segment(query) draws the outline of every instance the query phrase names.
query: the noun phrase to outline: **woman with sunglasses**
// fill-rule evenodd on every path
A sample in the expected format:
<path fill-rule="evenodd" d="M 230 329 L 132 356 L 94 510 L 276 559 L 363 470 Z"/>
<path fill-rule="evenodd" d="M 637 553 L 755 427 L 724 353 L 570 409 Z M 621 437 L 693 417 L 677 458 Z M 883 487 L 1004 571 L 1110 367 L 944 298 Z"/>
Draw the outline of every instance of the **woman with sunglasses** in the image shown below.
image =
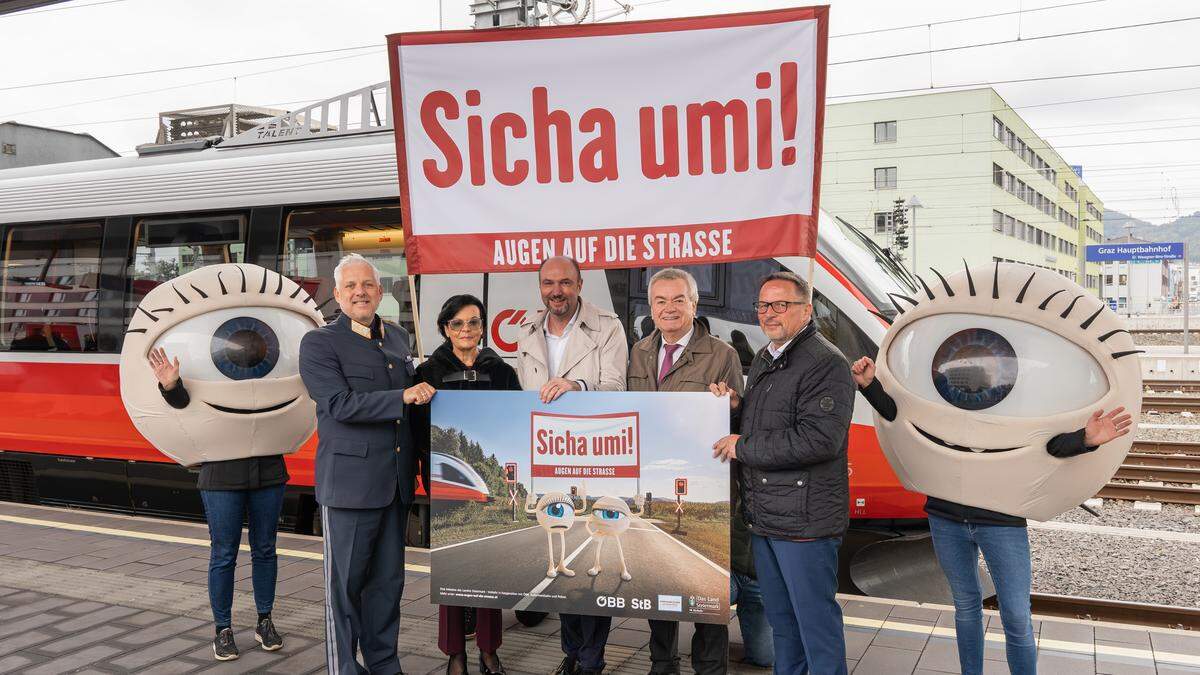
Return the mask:
<path fill-rule="evenodd" d="M 440 390 L 521 390 L 516 372 L 489 348 L 479 346 L 486 326 L 486 312 L 483 303 L 476 296 L 463 294 L 450 297 L 442 307 L 437 319 L 438 332 L 446 339 L 423 364 L 417 367 L 417 381 L 427 383 Z M 439 609 L 439 647 L 449 658 L 446 672 L 450 675 L 462 675 L 468 672 L 464 638 L 468 635 L 466 615 L 470 608 L 442 605 Z M 506 673 L 497 654 L 503 628 L 502 615 L 500 609 L 477 609 L 476 643 L 480 651 L 479 670 L 482 675 Z M 414 411 L 425 418 L 414 420 L 417 447 L 428 459 L 430 448 L 430 430 L 427 406 L 417 406 Z M 424 472 L 424 481 L 428 485 L 428 473 Z"/>

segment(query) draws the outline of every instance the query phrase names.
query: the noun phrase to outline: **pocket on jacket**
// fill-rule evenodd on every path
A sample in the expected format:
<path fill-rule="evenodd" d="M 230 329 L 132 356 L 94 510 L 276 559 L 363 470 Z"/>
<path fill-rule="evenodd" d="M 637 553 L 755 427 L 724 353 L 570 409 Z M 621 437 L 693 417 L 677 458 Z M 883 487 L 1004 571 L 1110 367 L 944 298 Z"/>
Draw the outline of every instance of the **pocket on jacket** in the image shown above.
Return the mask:
<path fill-rule="evenodd" d="M 807 518 L 808 471 L 778 471 L 764 477 L 765 482 L 760 489 L 764 497 L 760 502 L 766 512 L 781 516 Z"/>
<path fill-rule="evenodd" d="M 366 457 L 368 453 L 368 444 L 364 442 L 335 441 L 329 446 L 334 454 L 355 456 L 360 457 Z"/>

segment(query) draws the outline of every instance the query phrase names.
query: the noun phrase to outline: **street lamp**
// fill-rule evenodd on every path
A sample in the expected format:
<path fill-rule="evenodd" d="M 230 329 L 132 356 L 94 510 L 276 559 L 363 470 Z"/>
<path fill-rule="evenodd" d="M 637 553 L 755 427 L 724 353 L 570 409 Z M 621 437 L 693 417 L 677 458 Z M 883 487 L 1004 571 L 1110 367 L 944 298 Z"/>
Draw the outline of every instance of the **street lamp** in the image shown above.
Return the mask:
<path fill-rule="evenodd" d="M 912 210 L 912 233 L 910 237 L 912 252 L 912 269 L 915 275 L 918 268 L 916 254 L 915 234 L 917 227 L 917 215 L 916 210 L 925 206 L 923 204 L 915 194 L 909 198 L 907 204 L 908 208 Z"/>

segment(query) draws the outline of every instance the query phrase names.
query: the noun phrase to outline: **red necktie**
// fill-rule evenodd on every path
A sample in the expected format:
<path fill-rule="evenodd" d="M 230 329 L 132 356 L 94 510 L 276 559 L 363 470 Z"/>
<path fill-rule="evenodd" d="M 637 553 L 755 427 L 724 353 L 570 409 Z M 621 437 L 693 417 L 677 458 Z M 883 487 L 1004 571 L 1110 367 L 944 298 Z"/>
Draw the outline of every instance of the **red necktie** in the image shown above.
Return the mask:
<path fill-rule="evenodd" d="M 658 377 L 659 384 L 663 381 L 673 365 L 674 357 L 675 352 L 680 348 L 680 344 L 665 344 L 664 347 L 666 353 L 662 363 Z"/>

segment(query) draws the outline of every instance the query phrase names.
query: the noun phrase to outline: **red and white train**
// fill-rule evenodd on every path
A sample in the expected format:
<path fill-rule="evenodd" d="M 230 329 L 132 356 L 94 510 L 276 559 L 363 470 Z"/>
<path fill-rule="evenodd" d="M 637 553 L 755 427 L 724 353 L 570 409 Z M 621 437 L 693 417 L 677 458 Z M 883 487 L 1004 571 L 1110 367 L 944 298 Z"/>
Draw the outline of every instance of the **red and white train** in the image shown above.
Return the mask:
<path fill-rule="evenodd" d="M 413 277 L 406 268 L 392 130 L 363 124 L 356 130 L 276 134 L 249 131 L 222 143 L 199 142 L 148 148 L 139 156 L 11 169 L 0 174 L 0 225 L 4 274 L 0 296 L 0 499 L 190 517 L 203 516 L 194 476 L 156 451 L 136 432 L 120 401 L 117 363 L 125 327 L 140 298 L 156 284 L 205 264 L 243 261 L 274 269 L 302 283 L 320 304 L 331 298 L 332 268 L 345 253 L 358 251 L 380 267 L 386 291 L 380 314 L 409 328 L 418 354 L 429 354 L 439 341 L 433 319 L 449 294 L 471 292 L 484 299 L 491 317 L 485 340 L 503 355 L 513 356 L 515 327 L 541 303 L 532 273 L 512 273 Z M 876 314 L 893 315 L 887 292 L 916 293 L 912 279 L 868 239 L 849 226 L 821 212 L 814 282 L 814 317 L 820 330 L 851 360 L 876 353 L 886 325 Z M 855 407 L 850 446 L 851 517 L 856 530 L 880 540 L 924 527 L 923 498 L 902 488 L 880 451 L 868 405 L 860 398 Z M 700 313 L 715 334 L 735 346 L 746 364 L 764 341 L 752 309 L 757 278 L 770 271 L 789 268 L 807 277 L 809 259 L 781 258 L 690 267 L 700 285 Z M 646 285 L 651 269 L 585 271 L 583 296 L 623 318 L 631 343 L 649 328 Z M 314 530 L 313 470 L 315 438 L 287 460 L 290 476 L 283 525 L 306 533 Z M 416 505 L 410 535 L 415 542 L 427 541 L 427 503 Z M 377 94 L 381 110 L 386 110 L 387 93 Z"/>

